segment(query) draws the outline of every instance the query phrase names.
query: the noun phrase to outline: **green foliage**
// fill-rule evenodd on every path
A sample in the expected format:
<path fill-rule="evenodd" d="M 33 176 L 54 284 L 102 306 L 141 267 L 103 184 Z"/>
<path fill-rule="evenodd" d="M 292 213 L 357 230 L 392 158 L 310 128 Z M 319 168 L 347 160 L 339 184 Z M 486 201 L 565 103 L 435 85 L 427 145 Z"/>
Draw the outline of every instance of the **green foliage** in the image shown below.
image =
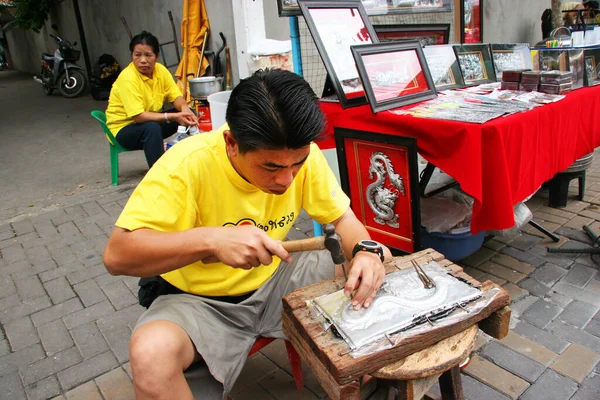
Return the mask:
<path fill-rule="evenodd" d="M 38 32 L 48 18 L 50 9 L 55 2 L 55 0 L 13 0 L 13 4 L 16 6 L 15 19 L 16 25 L 24 29 L 31 29 Z"/>

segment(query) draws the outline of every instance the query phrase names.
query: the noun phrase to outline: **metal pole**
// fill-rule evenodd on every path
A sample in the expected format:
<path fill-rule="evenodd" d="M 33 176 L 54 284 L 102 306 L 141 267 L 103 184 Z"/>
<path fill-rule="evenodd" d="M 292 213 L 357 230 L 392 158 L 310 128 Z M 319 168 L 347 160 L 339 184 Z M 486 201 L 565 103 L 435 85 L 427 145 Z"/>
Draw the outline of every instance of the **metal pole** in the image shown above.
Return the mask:
<path fill-rule="evenodd" d="M 290 35 L 292 46 L 292 54 L 293 58 L 294 72 L 300 76 L 303 77 L 302 61 L 301 57 L 300 36 L 299 29 L 298 20 L 296 16 L 290 16 L 289 19 L 290 31 Z"/>
<path fill-rule="evenodd" d="M 87 45 L 83 28 L 82 23 L 78 0 L 73 0 L 73 5 L 79 34 L 80 38 L 82 51 L 84 56 L 84 58 L 87 74 L 88 79 L 90 79 L 92 75 L 92 72 Z"/>

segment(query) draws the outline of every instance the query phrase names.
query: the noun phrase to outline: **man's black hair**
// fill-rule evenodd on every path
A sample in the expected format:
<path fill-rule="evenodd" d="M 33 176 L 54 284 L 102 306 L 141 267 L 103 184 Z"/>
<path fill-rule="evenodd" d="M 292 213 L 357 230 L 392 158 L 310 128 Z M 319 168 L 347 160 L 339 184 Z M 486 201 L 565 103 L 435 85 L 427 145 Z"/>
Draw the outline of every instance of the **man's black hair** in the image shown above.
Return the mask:
<path fill-rule="evenodd" d="M 136 45 L 141 44 L 150 46 L 153 50 L 154 54 L 158 56 L 160 50 L 159 46 L 159 42 L 157 38 L 149 32 L 143 31 L 136 35 L 131 39 L 129 47 L 132 54 Z"/>
<path fill-rule="evenodd" d="M 273 150 L 286 148 L 297 149 L 308 145 L 320 135 L 324 128 L 324 119 L 315 94 L 307 82 L 301 77 L 290 71 L 278 69 L 266 69 L 257 71 L 251 76 L 241 81 L 234 89 L 229 100 L 226 113 L 226 120 L 234 138 L 238 144 L 240 153 L 261 149 Z"/>

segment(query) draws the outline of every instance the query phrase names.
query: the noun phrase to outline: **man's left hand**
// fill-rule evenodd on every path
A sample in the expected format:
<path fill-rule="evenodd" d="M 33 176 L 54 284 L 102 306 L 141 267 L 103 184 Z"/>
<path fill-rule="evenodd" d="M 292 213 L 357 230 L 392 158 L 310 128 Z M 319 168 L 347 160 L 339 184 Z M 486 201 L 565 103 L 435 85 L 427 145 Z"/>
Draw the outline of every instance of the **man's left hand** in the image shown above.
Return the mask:
<path fill-rule="evenodd" d="M 385 275 L 385 268 L 379 256 L 373 253 L 361 251 L 356 254 L 352 260 L 347 282 L 344 289 L 344 294 L 348 296 L 356 289 L 357 289 L 352 299 L 352 306 L 357 310 L 362 307 L 366 308 L 370 306 L 378 290 L 384 281 Z"/>

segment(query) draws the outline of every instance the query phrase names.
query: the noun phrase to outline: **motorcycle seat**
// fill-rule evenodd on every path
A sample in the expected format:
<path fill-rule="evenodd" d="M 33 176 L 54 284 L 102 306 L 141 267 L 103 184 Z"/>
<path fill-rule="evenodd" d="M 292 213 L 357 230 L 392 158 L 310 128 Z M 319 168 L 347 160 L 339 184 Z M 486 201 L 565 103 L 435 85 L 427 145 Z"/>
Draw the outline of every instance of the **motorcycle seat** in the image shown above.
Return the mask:
<path fill-rule="evenodd" d="M 42 56 L 43 60 L 48 61 L 53 61 L 54 59 L 54 55 L 52 54 L 46 53 L 42 53 Z"/>

